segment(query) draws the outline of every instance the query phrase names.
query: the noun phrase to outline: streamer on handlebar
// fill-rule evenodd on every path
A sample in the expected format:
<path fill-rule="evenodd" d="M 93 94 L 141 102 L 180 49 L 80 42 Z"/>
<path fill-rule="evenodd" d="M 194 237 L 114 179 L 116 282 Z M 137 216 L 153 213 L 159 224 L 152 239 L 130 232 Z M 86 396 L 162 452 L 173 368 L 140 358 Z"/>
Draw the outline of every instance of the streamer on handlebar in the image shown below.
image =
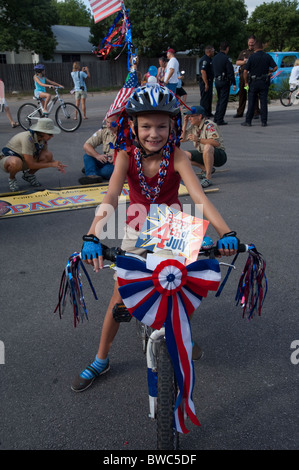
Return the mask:
<path fill-rule="evenodd" d="M 80 254 L 76 252 L 71 255 L 63 272 L 61 279 L 58 297 L 58 302 L 56 307 L 54 313 L 58 312 L 61 319 L 65 308 L 67 295 L 73 308 L 74 318 L 74 326 L 76 327 L 79 322 L 83 322 L 85 317 L 88 321 L 87 310 L 83 293 L 82 278 L 81 267 L 88 281 L 94 296 L 97 301 L 98 299 L 94 287 L 81 259 Z"/>
<path fill-rule="evenodd" d="M 261 253 L 257 251 L 256 246 L 251 245 L 249 249 L 249 255 L 241 276 L 240 279 L 235 299 L 237 306 L 240 302 L 243 309 L 243 319 L 247 313 L 247 318 L 250 319 L 254 316 L 254 312 L 257 311 L 259 316 L 261 315 L 261 311 L 267 292 L 267 279 L 265 273 L 266 263 Z"/>
<path fill-rule="evenodd" d="M 239 281 L 235 299 L 237 305 L 241 304 L 243 311 L 243 319 L 247 313 L 247 318 L 250 319 L 254 316 L 254 312 L 257 310 L 259 317 L 261 314 L 261 309 L 267 293 L 267 280 L 265 272 L 266 263 L 261 253 L 258 252 L 254 244 L 250 244 L 248 247 L 248 258 Z M 219 297 L 235 263 L 239 253 L 237 253 L 233 260 L 231 265 L 216 294 L 216 297 Z"/>

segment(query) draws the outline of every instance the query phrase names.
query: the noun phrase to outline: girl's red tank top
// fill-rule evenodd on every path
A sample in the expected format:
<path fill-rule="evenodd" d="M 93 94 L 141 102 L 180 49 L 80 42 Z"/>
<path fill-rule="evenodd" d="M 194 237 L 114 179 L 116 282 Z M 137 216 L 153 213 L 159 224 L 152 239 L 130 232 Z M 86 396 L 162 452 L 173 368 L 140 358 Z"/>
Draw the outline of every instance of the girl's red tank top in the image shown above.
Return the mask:
<path fill-rule="evenodd" d="M 129 166 L 127 174 L 127 179 L 129 187 L 129 193 L 130 203 L 127 212 L 127 218 L 126 223 L 136 230 L 140 231 L 148 213 L 151 203 L 150 199 L 147 199 L 140 186 L 136 162 L 134 156 L 134 146 L 129 153 Z M 161 187 L 160 192 L 154 203 L 157 204 L 165 204 L 169 206 L 175 205 L 176 210 L 181 210 L 181 205 L 178 196 L 179 189 L 181 178 L 179 174 L 174 169 L 174 149 L 171 153 L 166 177 Z M 145 177 L 146 183 L 151 187 L 156 187 L 159 175 L 157 174 L 151 178 Z"/>

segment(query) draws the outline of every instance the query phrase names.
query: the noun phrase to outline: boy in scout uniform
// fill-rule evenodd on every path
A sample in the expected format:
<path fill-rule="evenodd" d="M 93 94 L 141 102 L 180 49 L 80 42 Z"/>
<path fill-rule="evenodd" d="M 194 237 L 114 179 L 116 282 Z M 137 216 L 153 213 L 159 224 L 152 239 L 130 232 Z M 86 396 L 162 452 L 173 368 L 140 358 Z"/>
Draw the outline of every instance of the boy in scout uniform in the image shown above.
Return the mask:
<path fill-rule="evenodd" d="M 227 157 L 222 137 L 216 124 L 212 121 L 205 118 L 205 109 L 201 106 L 193 106 L 185 115 L 182 130 L 181 141 L 191 140 L 196 150 L 185 151 L 193 165 L 200 167 L 202 169 L 201 180 L 201 187 L 206 188 L 212 184 L 212 175 L 215 171 L 215 167 L 221 167 L 226 163 Z M 192 125 L 187 129 L 188 122 Z"/>
<path fill-rule="evenodd" d="M 115 145 L 117 134 L 117 127 L 113 125 L 113 121 L 115 121 L 118 116 L 114 116 L 106 118 L 106 125 L 92 135 L 85 143 L 83 147 L 85 152 L 83 157 L 84 161 L 84 170 L 85 176 L 79 179 L 79 183 L 83 185 L 100 183 L 104 180 L 109 180 L 112 174 L 114 167 L 113 162 L 114 154 L 114 150 L 109 144 Z M 102 153 L 98 152 L 96 148 L 102 145 Z"/>

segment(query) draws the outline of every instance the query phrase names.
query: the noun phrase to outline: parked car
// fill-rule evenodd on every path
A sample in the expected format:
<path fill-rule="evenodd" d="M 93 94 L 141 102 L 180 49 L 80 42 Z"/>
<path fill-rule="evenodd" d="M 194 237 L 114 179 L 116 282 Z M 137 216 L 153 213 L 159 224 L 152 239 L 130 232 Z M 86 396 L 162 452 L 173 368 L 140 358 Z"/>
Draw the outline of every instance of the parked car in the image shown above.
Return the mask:
<path fill-rule="evenodd" d="M 295 60 L 299 58 L 299 52 L 291 51 L 289 52 L 270 52 L 267 54 L 271 55 L 275 62 L 278 66 L 278 69 L 271 76 L 270 82 L 276 86 L 279 87 L 283 80 L 288 79 L 290 75 L 292 68 L 294 65 Z M 232 86 L 230 90 L 230 94 L 235 95 L 239 92 L 239 66 L 234 65 L 236 81 L 237 88 L 235 92 L 233 91 Z"/>

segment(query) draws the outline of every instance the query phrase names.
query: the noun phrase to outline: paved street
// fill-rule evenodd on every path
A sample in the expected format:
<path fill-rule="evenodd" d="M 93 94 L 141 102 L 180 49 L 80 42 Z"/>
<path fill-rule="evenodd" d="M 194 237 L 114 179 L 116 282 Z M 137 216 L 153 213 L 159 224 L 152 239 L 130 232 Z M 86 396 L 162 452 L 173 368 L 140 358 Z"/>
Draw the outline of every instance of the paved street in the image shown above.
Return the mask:
<path fill-rule="evenodd" d="M 254 242 L 267 261 L 268 294 L 261 315 L 249 322 L 242 318 L 241 308 L 235 306 L 234 299 L 238 281 L 247 257 L 241 254 L 220 298 L 210 293 L 192 319 L 192 333 L 204 351 L 203 359 L 195 363 L 196 382 L 193 396 L 197 415 L 201 423 L 200 429 L 190 425 L 191 432 L 181 439 L 181 450 L 242 449 L 258 450 L 281 449 L 298 450 L 298 380 L 299 366 L 291 362 L 291 342 L 299 341 L 298 322 L 298 257 L 295 250 L 298 237 L 298 136 L 299 106 L 288 109 L 277 103 L 269 105 L 269 127 L 263 129 L 257 120 L 250 129 L 240 126 L 241 119 L 233 119 L 235 104 L 230 104 L 226 117 L 229 125 L 221 127 L 228 155 L 225 171 L 215 173 L 213 180 L 216 191 L 208 196 L 243 242 Z M 93 360 L 97 350 L 100 329 L 113 284 L 111 271 L 90 274 L 99 297 L 99 302 L 94 300 L 87 284 L 83 278 L 89 319 L 75 329 L 70 305 L 61 319 L 52 313 L 56 305 L 61 275 L 69 255 L 81 248 L 82 236 L 89 228 L 94 212 L 92 208 L 0 220 L 1 258 L 0 274 L 1 300 L 0 340 L 5 347 L 5 364 L 0 364 L 0 450 L 155 450 L 155 423 L 148 418 L 147 375 L 145 358 L 142 352 L 134 321 L 122 325 L 110 354 L 111 370 L 83 394 L 76 394 L 69 389 L 74 376 Z M 116 93 L 89 95 L 87 106 L 89 117 L 74 134 L 62 133 L 51 140 L 50 145 L 56 158 L 69 166 L 63 176 L 53 168 L 40 171 L 37 177 L 46 188 L 73 186 L 81 176 L 83 143 L 98 129 Z M 0 123 L 1 147 L 5 145 L 14 132 L 2 112 Z M 197 88 L 190 88 L 187 105 L 199 104 Z M 0 193 L 8 192 L 7 175 L 0 172 Z M 14 100 L 8 102 L 14 118 L 18 108 L 25 100 Z M 21 190 L 29 186 L 19 177 Z M 190 197 L 183 196 L 181 202 L 190 204 Z M 215 237 L 214 229 L 208 228 L 208 234 Z M 108 240 L 110 247 L 120 240 Z M 190 148 L 190 144 L 183 144 L 183 148 Z M 70 95 L 66 101 L 75 101 Z"/>

